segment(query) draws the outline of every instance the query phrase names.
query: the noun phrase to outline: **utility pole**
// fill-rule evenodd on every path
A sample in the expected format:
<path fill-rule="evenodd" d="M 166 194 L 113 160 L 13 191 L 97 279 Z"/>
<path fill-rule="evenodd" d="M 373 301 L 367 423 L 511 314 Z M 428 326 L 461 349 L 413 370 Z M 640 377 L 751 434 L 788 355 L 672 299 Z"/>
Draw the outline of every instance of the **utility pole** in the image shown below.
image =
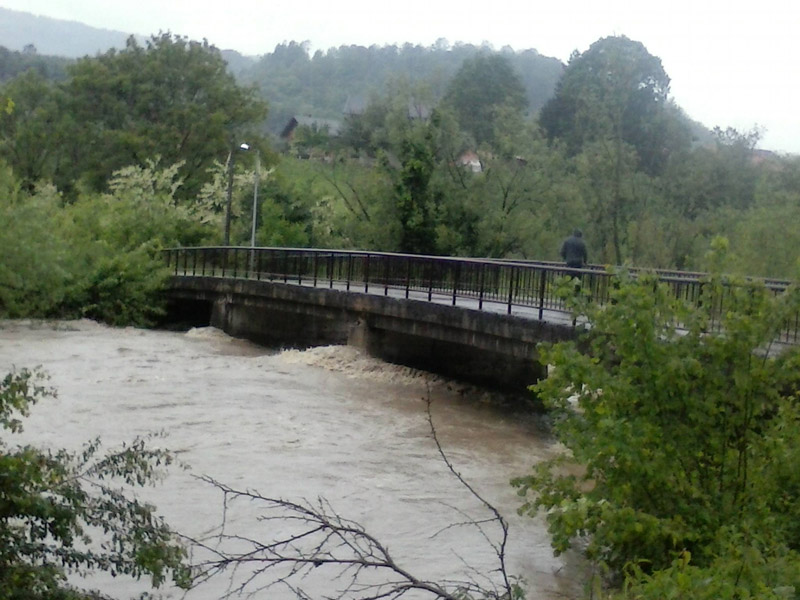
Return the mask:
<path fill-rule="evenodd" d="M 252 216 L 251 244 L 251 248 L 255 248 L 257 219 L 257 210 L 260 173 L 260 154 L 257 148 L 256 150 L 255 169 L 254 193 L 253 197 Z"/>
<path fill-rule="evenodd" d="M 232 202 L 233 174 L 234 176 L 235 148 L 232 148 L 229 154 L 228 160 L 227 183 L 226 208 L 225 216 L 224 237 L 223 246 L 228 247 L 230 243 L 231 208 Z"/>
<path fill-rule="evenodd" d="M 256 238 L 257 218 L 258 196 L 258 191 L 260 180 L 260 152 L 256 147 L 255 171 L 254 188 L 252 212 L 251 244 L 250 263 L 250 272 L 252 273 L 255 269 L 255 246 Z"/>

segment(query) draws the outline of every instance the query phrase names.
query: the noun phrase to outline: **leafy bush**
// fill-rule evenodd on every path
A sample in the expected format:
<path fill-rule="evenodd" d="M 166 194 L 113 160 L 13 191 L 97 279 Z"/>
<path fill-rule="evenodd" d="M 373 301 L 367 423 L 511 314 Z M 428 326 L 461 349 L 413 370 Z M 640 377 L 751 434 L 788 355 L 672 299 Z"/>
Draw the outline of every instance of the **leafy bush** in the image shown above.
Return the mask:
<path fill-rule="evenodd" d="M 5 226 L 0 233 L 0 315 L 11 317 L 88 317 L 116 325 L 148 325 L 161 313 L 163 302 L 162 287 L 167 275 L 160 251 L 165 246 L 203 243 L 209 233 L 201 207 L 186 207 L 173 197 L 181 182 L 177 178 L 178 165 L 160 169 L 157 162 L 149 161 L 142 167 L 130 167 L 117 172 L 110 184 L 111 194 L 83 194 L 72 204 L 65 204 L 53 186 L 43 186 L 30 195 L 18 191 L 10 171 L 0 171 L 0 192 L 6 187 L 8 193 L 0 193 L 0 214 Z"/>
<path fill-rule="evenodd" d="M 533 387 L 553 412 L 555 432 L 569 452 L 535 468 L 533 474 L 513 481 L 521 495 L 530 495 L 520 510 L 527 513 L 545 512 L 555 551 L 560 554 L 578 542 L 586 555 L 601 566 L 611 583 L 625 582 L 628 598 L 672 597 L 702 581 L 708 594 L 695 597 L 756 597 L 766 590 L 778 595 L 799 589 L 800 509 L 796 500 L 800 485 L 800 402 L 800 350 L 794 347 L 779 351 L 773 343 L 781 326 L 800 310 L 800 295 L 795 287 L 777 297 L 759 283 L 732 282 L 715 275 L 705 283 L 699 307 L 677 298 L 667 285 L 647 276 L 634 280 L 618 275 L 610 305 L 593 307 L 577 299 L 575 308 L 589 321 L 579 342 L 541 347 L 541 359 L 554 367 L 548 378 Z M 723 333 L 711 333 L 712 322 L 720 324 Z"/>
<path fill-rule="evenodd" d="M 88 442 L 80 452 L 42 450 L 29 446 L 13 446 L 4 439 L 0 443 L 0 599 L 28 600 L 85 597 L 82 592 L 66 584 L 67 572 L 85 573 L 99 570 L 136 577 L 149 576 L 153 586 L 158 587 L 170 576 L 179 586 L 188 587 L 191 573 L 183 564 L 185 549 L 174 538 L 169 528 L 155 515 L 153 507 L 130 497 L 118 483 L 129 486 L 144 485 L 156 477 L 161 465 L 169 464 L 172 458 L 165 452 L 148 448 L 141 438 L 111 453 L 101 454 L 99 440 Z M 43 385 L 43 375 L 36 371 L 23 370 L 6 375 L 0 383 L 0 427 L 12 434 L 22 431 L 21 417 L 27 416 L 32 405 L 54 393 Z"/>

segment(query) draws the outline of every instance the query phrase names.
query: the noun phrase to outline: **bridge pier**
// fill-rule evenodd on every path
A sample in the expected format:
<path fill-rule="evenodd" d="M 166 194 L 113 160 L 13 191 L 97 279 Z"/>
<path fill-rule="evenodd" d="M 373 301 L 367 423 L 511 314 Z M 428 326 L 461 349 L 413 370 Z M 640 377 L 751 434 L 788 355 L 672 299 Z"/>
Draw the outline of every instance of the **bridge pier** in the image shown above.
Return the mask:
<path fill-rule="evenodd" d="M 359 347 L 369 354 L 387 361 L 426 370 L 465 381 L 509 392 L 526 392 L 526 388 L 545 375 L 544 367 L 537 361 L 536 344 L 541 341 L 554 341 L 571 338 L 574 334 L 572 327 L 501 314 L 386 296 L 261 281 L 205 277 L 175 276 L 167 293 L 179 312 L 181 303 L 207 302 L 210 306 L 210 324 L 233 336 L 245 338 L 267 346 L 304 348 L 323 345 L 347 344 Z"/>

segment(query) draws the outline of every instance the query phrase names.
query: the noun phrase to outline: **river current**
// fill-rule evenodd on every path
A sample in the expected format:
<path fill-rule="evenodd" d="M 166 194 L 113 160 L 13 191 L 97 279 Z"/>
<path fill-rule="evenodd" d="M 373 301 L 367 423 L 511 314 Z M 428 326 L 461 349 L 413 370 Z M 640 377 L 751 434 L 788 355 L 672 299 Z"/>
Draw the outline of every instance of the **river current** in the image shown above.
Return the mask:
<path fill-rule="evenodd" d="M 225 521 L 226 532 L 269 537 L 269 523 L 258 522 L 254 506 L 232 506 L 224 514 L 222 493 L 196 477 L 204 474 L 227 485 L 293 501 L 324 499 L 342 516 L 358 522 L 388 547 L 396 561 L 420 578 L 460 581 L 481 572 L 491 577 L 498 564 L 493 551 L 474 527 L 447 525 L 488 517 L 480 503 L 451 475 L 439 455 L 427 421 L 426 398 L 430 395 L 433 419 L 441 445 L 457 471 L 509 520 L 508 571 L 523 578 L 528 600 L 577 597 L 580 590 L 575 570 L 553 555 L 543 521 L 515 515 L 520 502 L 509 482 L 510 478 L 527 473 L 531 465 L 557 451 L 536 419 L 490 402 L 486 393 L 425 373 L 377 361 L 347 346 L 275 351 L 232 338 L 211 327 L 179 332 L 111 328 L 91 322 L 0 321 L 0 376 L 15 368 L 42 366 L 59 396 L 36 405 L 24 423 L 24 442 L 70 450 L 99 435 L 107 448 L 149 433 L 163 433 L 157 444 L 174 452 L 190 469 L 172 469 L 159 485 L 136 492 L 153 504 L 173 528 L 195 539 L 210 535 Z M 186 592 L 166 587 L 156 592 L 166 599 L 213 600 L 230 590 L 224 576 Z M 145 583 L 98 574 L 91 585 L 120 599 L 147 591 Z M 293 598 L 286 588 L 274 587 L 255 598 Z M 486 529 L 499 542 L 499 529 Z M 331 590 L 310 590 L 322 597 Z"/>

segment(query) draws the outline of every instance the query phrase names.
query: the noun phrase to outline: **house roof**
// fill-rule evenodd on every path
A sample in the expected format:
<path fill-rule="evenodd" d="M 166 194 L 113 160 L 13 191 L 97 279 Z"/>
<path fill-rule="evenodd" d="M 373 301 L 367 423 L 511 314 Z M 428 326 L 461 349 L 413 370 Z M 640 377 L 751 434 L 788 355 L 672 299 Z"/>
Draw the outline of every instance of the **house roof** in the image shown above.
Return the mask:
<path fill-rule="evenodd" d="M 314 117 L 310 115 L 297 115 L 290 118 L 290 119 L 279 136 L 283 138 L 289 138 L 297 126 L 306 126 L 320 130 L 327 129 L 330 136 L 336 136 L 341 133 L 342 125 L 339 120 Z"/>

